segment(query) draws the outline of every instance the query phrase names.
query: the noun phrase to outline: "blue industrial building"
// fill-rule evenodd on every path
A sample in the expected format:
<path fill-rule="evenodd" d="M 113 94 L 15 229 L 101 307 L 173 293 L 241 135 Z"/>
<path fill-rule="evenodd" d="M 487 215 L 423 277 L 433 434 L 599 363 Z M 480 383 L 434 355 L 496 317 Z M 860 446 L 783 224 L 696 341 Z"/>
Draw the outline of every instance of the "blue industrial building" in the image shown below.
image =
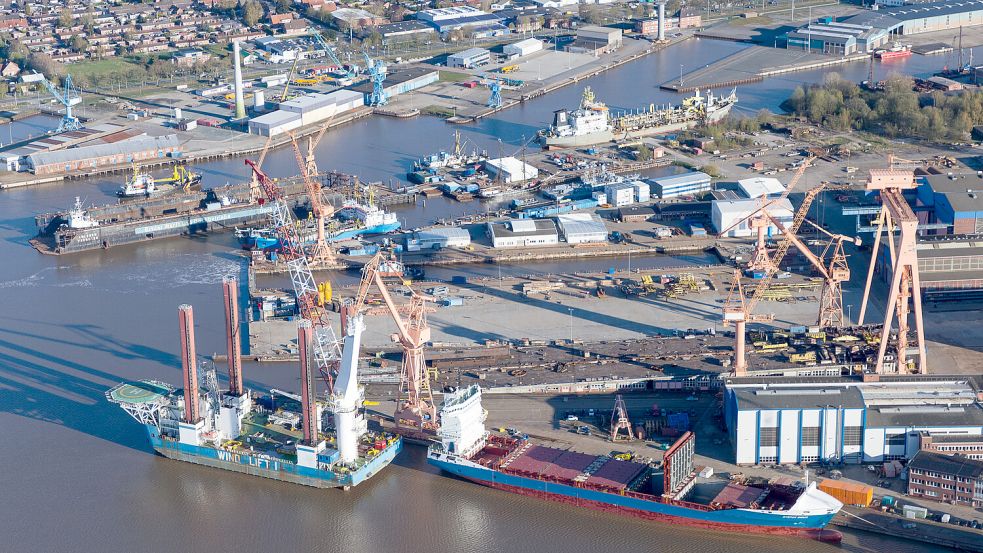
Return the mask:
<path fill-rule="evenodd" d="M 884 461 L 910 459 L 919 449 L 920 435 L 977 435 L 983 433 L 983 408 L 978 400 L 979 384 L 973 377 L 881 375 L 877 381 L 864 381 L 849 377 L 733 378 L 725 382 L 724 415 L 735 454 L 735 461 L 738 465 L 824 463 L 879 463 Z"/>

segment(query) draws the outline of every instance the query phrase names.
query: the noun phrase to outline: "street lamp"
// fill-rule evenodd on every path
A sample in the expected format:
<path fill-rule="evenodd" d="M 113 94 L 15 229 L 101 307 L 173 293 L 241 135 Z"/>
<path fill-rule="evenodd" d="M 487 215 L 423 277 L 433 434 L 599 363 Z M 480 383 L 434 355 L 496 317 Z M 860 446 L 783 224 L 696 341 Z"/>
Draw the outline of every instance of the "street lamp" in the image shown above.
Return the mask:
<path fill-rule="evenodd" d="M 572 344 L 573 342 L 573 308 L 568 308 L 569 316 L 569 343 Z"/>
<path fill-rule="evenodd" d="M 848 304 L 847 307 L 848 318 L 848 322 L 852 324 L 852 304 Z"/>

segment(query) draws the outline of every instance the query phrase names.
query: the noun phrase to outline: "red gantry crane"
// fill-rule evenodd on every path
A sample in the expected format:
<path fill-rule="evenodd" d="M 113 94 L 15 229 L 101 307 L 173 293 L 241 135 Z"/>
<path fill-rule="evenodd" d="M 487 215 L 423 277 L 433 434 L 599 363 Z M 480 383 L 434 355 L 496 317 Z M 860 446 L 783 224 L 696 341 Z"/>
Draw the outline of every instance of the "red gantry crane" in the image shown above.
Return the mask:
<path fill-rule="evenodd" d="M 885 169 L 871 169 L 866 190 L 879 192 L 882 205 L 877 221 L 870 262 L 858 323 L 863 325 L 865 317 L 882 234 L 886 230 L 892 272 L 878 354 L 874 370 L 877 375 L 883 373 L 886 350 L 893 321 L 896 316 L 898 328 L 896 358 L 898 372 L 908 365 L 910 303 L 914 308 L 914 321 L 917 342 L 914 346 L 917 350 L 918 358 L 917 373 L 927 374 L 927 364 L 916 244 L 918 219 L 903 195 L 903 190 L 916 188 L 916 184 L 913 171 L 893 168 Z M 894 237 L 895 228 L 900 231 L 897 243 Z"/>
<path fill-rule="evenodd" d="M 342 308 L 342 322 L 347 324 L 347 318 L 362 312 L 370 288 L 374 284 L 381 294 L 388 310 L 397 327 L 397 333 L 393 335 L 393 340 L 402 346 L 402 362 L 400 378 L 400 395 L 394 417 L 397 432 L 407 437 L 425 440 L 433 437 L 437 431 L 436 411 L 426 371 L 423 348 L 430 339 L 430 328 L 426 318 L 426 303 L 430 298 L 415 293 L 411 294 L 409 307 L 402 309 L 394 303 L 379 269 L 385 257 L 380 250 L 364 267 L 358 291 L 352 303 Z"/>
<path fill-rule="evenodd" d="M 796 234 L 803 223 L 815 198 L 829 186 L 824 182 L 806 192 L 803 202 L 795 214 L 792 222 L 787 228 L 783 228 L 781 238 L 771 260 L 771 267 L 759 281 L 751 297 L 746 300 L 741 280 L 741 271 L 735 271 L 734 282 L 723 308 L 723 324 L 735 326 L 735 351 L 734 376 L 745 376 L 747 369 L 745 349 L 746 323 L 751 322 L 769 322 L 775 319 L 773 314 L 754 315 L 753 310 L 766 291 L 790 247 L 797 241 Z"/>
<path fill-rule="evenodd" d="M 329 320 L 326 310 L 320 305 L 317 284 L 313 276 L 308 258 L 303 249 L 303 243 L 299 235 L 292 212 L 286 200 L 283 189 L 271 178 L 261 170 L 256 162 L 246 159 L 245 163 L 251 168 L 257 183 L 263 191 L 266 201 L 272 204 L 270 215 L 272 227 L 275 231 L 281 245 L 280 256 L 288 269 L 301 316 L 312 323 L 313 328 L 315 364 L 326 382 L 329 390 L 333 387 L 333 372 L 341 356 L 340 346 Z"/>

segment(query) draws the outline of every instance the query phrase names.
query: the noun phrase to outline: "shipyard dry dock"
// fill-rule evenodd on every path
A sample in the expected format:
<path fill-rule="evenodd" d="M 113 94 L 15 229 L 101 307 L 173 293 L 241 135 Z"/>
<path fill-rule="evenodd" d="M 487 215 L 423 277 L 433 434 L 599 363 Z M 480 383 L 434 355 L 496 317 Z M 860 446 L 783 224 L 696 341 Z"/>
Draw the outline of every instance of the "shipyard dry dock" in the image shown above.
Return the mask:
<path fill-rule="evenodd" d="M 163 238 L 235 229 L 236 225 L 246 225 L 267 221 L 271 207 L 259 197 L 259 192 L 249 182 L 200 191 L 177 192 L 160 197 L 132 200 L 96 207 L 84 208 L 78 198 L 74 207 L 68 211 L 39 214 L 35 218 L 38 234 L 30 243 L 41 253 L 57 255 L 111 247 Z M 359 184 L 356 177 L 337 173 L 321 175 L 322 196 L 326 202 L 340 206 L 345 199 L 341 191 Z M 308 204 L 304 183 L 298 176 L 278 181 L 292 207 Z M 415 202 L 415 195 L 392 193 L 378 185 L 370 184 L 375 190 L 376 203 L 381 206 Z"/>

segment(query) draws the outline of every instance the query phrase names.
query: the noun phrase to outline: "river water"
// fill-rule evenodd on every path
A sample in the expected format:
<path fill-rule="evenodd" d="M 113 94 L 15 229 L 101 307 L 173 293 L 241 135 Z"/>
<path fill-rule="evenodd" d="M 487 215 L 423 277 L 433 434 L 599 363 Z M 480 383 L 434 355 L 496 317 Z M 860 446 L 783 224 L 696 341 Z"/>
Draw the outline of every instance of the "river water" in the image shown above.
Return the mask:
<path fill-rule="evenodd" d="M 697 549 L 761 553 L 834 551 L 835 547 L 805 540 L 720 533 L 631 520 L 510 495 L 440 475 L 426 465 L 420 449 L 410 445 L 393 466 L 351 492 L 314 490 L 167 460 L 153 454 L 140 427 L 103 396 L 106 389 L 121 380 L 151 378 L 180 383 L 176 307 L 183 302 L 196 306 L 198 353 L 206 355 L 224 348 L 220 281 L 224 275 L 243 274 L 234 239 L 227 233 L 200 239 L 175 239 L 63 257 L 40 256 L 26 242 L 34 234 L 33 213 L 67 207 L 76 195 L 98 204 L 109 200 L 119 183 L 106 178 L 4 191 L 0 197 L 0 551 L 251 551 L 296 550 L 334 552 L 511 552 L 648 551 L 685 552 Z M 366 180 L 387 180 L 406 171 L 409 161 L 448 145 L 453 127 L 429 117 L 402 121 L 377 116 L 328 132 L 319 149 L 319 167 L 356 173 Z M 676 98 L 656 88 L 678 73 L 679 60 L 705 65 L 743 46 L 715 41 L 690 41 L 588 81 L 608 104 L 624 108 Z M 515 148 L 547 122 L 555 106 L 576 104 L 581 89 L 572 87 L 460 129 L 482 149 Z M 808 72 L 741 88 L 741 106 L 752 113 L 763 107 L 774 109 L 795 83 L 822 77 Z M 248 387 L 297 389 L 297 369 L 291 365 L 246 365 Z M 439 201 L 399 211 L 407 227 L 480 208 L 476 204 L 461 204 Z M 851 551 L 928 551 L 932 549 L 881 537 L 848 534 L 842 548 Z M 207 186 L 245 179 L 247 172 L 239 160 L 201 166 Z M 504 269 L 545 274 L 625 265 L 627 260 L 603 260 L 589 266 L 558 263 Z M 57 120 L 41 117 L 0 127 L 0 136 L 24 137 Z M 274 175 L 295 172 L 289 151 L 271 152 L 265 167 Z M 652 265 L 705 262 L 699 256 L 687 259 L 655 258 L 633 261 Z M 443 274 L 497 275 L 497 268 L 448 268 Z M 867 70 L 858 63 L 841 72 L 857 81 Z M 937 60 L 911 59 L 930 69 Z"/>

